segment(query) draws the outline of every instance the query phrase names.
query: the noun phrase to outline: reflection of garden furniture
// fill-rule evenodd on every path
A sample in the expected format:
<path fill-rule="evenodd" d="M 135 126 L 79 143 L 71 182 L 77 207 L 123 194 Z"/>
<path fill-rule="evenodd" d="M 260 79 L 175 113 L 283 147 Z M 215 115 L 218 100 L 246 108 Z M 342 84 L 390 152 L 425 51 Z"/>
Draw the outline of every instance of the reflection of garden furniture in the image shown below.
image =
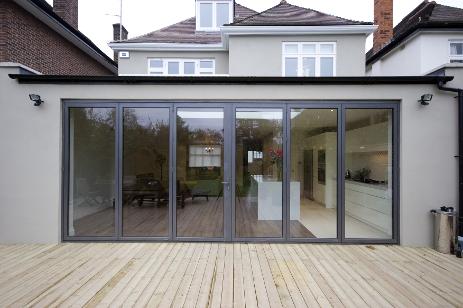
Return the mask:
<path fill-rule="evenodd" d="M 110 206 L 110 205 L 114 206 L 115 202 L 112 192 L 114 188 L 114 182 L 106 180 L 98 179 L 94 181 L 92 185 L 89 185 L 87 179 L 79 179 L 77 183 L 77 190 L 80 195 L 84 197 L 84 202 L 89 205 L 100 206 L 105 205 Z"/>
<path fill-rule="evenodd" d="M 209 196 L 219 196 L 220 194 L 221 186 L 222 186 L 218 180 L 198 180 L 195 186 L 194 186 L 191 191 L 192 199 L 193 201 L 195 197 L 202 197 L 206 198 L 207 201 L 209 201 Z"/>
<path fill-rule="evenodd" d="M 189 196 L 191 195 L 190 190 L 185 186 L 187 185 L 181 185 L 179 180 L 177 180 L 176 187 L 176 194 L 177 206 L 180 202 L 181 209 L 185 207 L 185 199 Z"/>
<path fill-rule="evenodd" d="M 124 187 L 123 191 L 124 195 L 124 204 L 132 204 L 136 199 L 138 206 L 142 206 L 145 200 L 150 200 L 156 203 L 156 207 L 157 206 L 161 205 L 161 201 L 165 198 L 166 192 L 159 180 L 155 179 L 153 174 L 144 174 L 136 176 L 136 183 L 132 185 L 128 185 Z"/>

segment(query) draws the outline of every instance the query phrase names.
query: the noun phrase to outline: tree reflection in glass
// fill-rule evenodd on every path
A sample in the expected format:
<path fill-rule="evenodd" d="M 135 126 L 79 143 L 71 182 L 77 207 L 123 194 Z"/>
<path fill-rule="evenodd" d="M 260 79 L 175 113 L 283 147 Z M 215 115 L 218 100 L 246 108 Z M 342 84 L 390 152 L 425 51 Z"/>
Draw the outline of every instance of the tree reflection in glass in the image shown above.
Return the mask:
<path fill-rule="evenodd" d="M 115 234 L 115 127 L 115 119 L 116 113 L 114 108 L 69 108 L 70 119 L 69 124 L 69 204 L 68 213 L 69 217 L 68 236 L 111 236 Z"/>
<path fill-rule="evenodd" d="M 123 145 L 123 236 L 156 237 L 168 236 L 169 200 L 169 108 L 125 108 L 123 114 L 124 126 Z"/>

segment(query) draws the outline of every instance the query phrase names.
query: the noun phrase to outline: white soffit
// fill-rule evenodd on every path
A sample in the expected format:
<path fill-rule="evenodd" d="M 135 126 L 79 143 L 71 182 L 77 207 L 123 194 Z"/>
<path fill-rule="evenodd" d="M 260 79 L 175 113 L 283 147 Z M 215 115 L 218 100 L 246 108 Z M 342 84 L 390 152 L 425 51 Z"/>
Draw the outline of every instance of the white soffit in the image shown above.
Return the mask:
<path fill-rule="evenodd" d="M 225 26 L 221 27 L 222 34 L 229 35 L 278 35 L 282 34 L 287 35 L 320 34 L 362 34 L 369 35 L 377 29 L 377 25 L 335 25 L 333 26 Z"/>
<path fill-rule="evenodd" d="M 218 44 L 192 44 L 170 43 L 133 43 L 116 42 L 112 43 L 108 43 L 109 47 L 116 51 L 128 50 L 137 51 L 199 51 L 222 51 L 226 50 L 222 43 Z"/>

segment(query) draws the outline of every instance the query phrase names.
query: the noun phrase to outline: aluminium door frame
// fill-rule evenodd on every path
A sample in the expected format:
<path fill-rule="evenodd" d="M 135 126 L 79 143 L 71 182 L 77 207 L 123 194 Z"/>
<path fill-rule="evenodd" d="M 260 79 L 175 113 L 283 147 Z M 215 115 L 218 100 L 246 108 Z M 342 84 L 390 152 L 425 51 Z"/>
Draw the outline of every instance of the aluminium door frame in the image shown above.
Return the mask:
<path fill-rule="evenodd" d="M 61 233 L 62 241 L 115 241 L 119 239 L 118 229 L 119 213 L 118 208 L 120 204 L 118 188 L 120 184 L 119 181 L 118 169 L 119 159 L 118 155 L 119 141 L 118 136 L 119 132 L 118 121 L 117 121 L 119 113 L 118 103 L 111 101 L 104 102 L 100 101 L 76 100 L 63 100 L 63 128 L 62 143 L 63 147 L 62 166 L 62 173 L 63 181 L 61 207 L 62 218 Z M 70 131 L 69 127 L 70 121 L 70 108 L 114 108 L 116 113 L 116 120 L 114 124 L 114 141 L 115 145 L 114 152 L 115 163 L 114 168 L 114 192 L 115 205 L 114 222 L 114 235 L 110 236 L 69 236 L 69 187 L 70 179 L 69 175 L 70 169 Z"/>
<path fill-rule="evenodd" d="M 287 224 L 285 204 L 287 193 L 285 185 L 283 185 L 285 176 L 286 161 L 284 158 L 282 167 L 283 171 L 282 196 L 282 237 L 237 237 L 236 234 L 236 115 L 237 109 L 281 109 L 282 115 L 282 132 L 283 154 L 283 159 L 286 155 L 285 145 L 286 135 L 285 106 L 287 101 L 279 100 L 271 101 L 273 100 L 241 100 L 232 102 L 232 110 L 230 118 L 232 125 L 232 129 L 230 138 L 232 146 L 231 150 L 232 182 L 232 192 L 231 196 L 232 210 L 231 218 L 232 224 L 232 242 L 268 242 L 285 243 Z"/>
<path fill-rule="evenodd" d="M 388 109 L 392 110 L 392 166 L 392 235 L 390 239 L 360 238 L 345 238 L 345 182 L 344 175 L 345 165 L 345 155 L 343 155 L 342 162 L 342 168 L 343 172 L 342 181 L 342 195 L 343 199 L 342 208 L 342 225 L 343 223 L 341 242 L 347 244 L 400 244 L 400 101 L 396 100 L 353 100 L 342 103 L 342 125 L 341 129 L 342 149 L 345 153 L 346 123 L 346 109 Z"/>
<path fill-rule="evenodd" d="M 366 244 L 400 244 L 400 100 L 307 100 L 305 101 L 292 101 L 287 104 L 287 108 L 286 117 L 288 122 L 287 145 L 288 149 L 287 152 L 288 166 L 291 166 L 291 156 L 290 145 L 291 139 L 290 128 L 291 122 L 290 113 L 290 109 L 294 108 L 311 109 L 338 109 L 337 147 L 337 224 L 337 239 L 332 239 L 288 238 L 285 242 L 314 243 Z M 345 180 L 344 175 L 345 167 L 346 109 L 392 109 L 392 170 L 393 174 L 392 179 L 393 182 L 392 187 L 393 192 L 392 199 L 392 235 L 391 239 L 360 238 L 345 238 Z M 289 189 L 291 173 L 290 167 L 285 170 L 287 180 L 286 185 Z M 286 199 L 286 211 L 290 212 L 290 200 Z"/>
<path fill-rule="evenodd" d="M 173 104 L 165 101 L 154 102 L 146 101 L 132 101 L 134 102 L 121 101 L 118 105 L 120 116 L 117 120 L 120 132 L 117 137 L 119 140 L 118 154 L 120 158 L 118 164 L 119 171 L 118 174 L 120 186 L 118 188 L 119 200 L 121 201 L 118 218 L 119 218 L 117 227 L 120 233 L 118 239 L 122 241 L 167 241 L 172 240 L 171 236 L 172 224 L 172 204 L 173 200 L 172 189 L 172 176 L 170 170 L 172 170 L 172 161 L 171 157 L 173 136 L 172 131 L 172 114 Z M 124 236 L 123 231 L 123 193 L 122 189 L 123 177 L 123 163 L 124 129 L 124 114 L 123 112 L 125 108 L 130 109 L 128 108 L 140 109 L 144 108 L 149 109 L 168 109 L 169 113 L 169 184 L 168 221 L 168 236 Z"/>
<path fill-rule="evenodd" d="M 225 185 L 223 188 L 223 237 L 218 238 L 210 237 L 205 237 L 177 236 L 177 209 L 176 200 L 177 162 L 177 110 L 182 108 L 189 109 L 223 109 L 224 148 L 223 159 L 224 169 L 223 182 L 227 182 L 230 187 L 232 175 L 230 159 L 231 161 L 231 139 L 228 137 L 231 133 L 231 123 L 229 119 L 230 110 L 231 110 L 230 104 L 223 101 L 211 101 L 205 100 L 195 101 L 181 100 L 175 102 L 172 111 L 172 118 L 173 120 L 171 130 L 173 138 L 172 142 L 173 150 L 171 154 L 171 159 L 173 163 L 172 170 L 172 191 L 175 201 L 172 207 L 172 231 L 171 236 L 173 241 L 180 242 L 231 242 L 231 237 L 230 230 L 231 202 L 232 190 L 225 189 Z"/>
<path fill-rule="evenodd" d="M 286 241 L 300 243 L 342 243 L 341 239 L 343 227 L 343 220 L 341 216 L 342 212 L 341 210 L 344 206 L 342 197 L 344 196 L 340 192 L 342 179 L 344 178 L 344 173 L 342 167 L 343 154 L 342 147 L 342 140 L 340 132 L 342 121 L 342 106 L 343 102 L 337 101 L 296 101 L 291 103 L 287 104 L 286 108 L 287 132 L 286 146 L 288 155 L 286 157 L 288 167 L 285 171 L 287 189 L 289 192 L 291 180 L 291 113 L 291 109 L 324 109 L 328 110 L 332 109 L 336 110 L 337 114 L 337 166 L 336 203 L 337 201 L 336 216 L 336 238 L 301 238 L 291 237 L 290 231 L 288 227 Z M 286 205 L 287 217 L 290 217 L 290 195 L 286 200 Z"/>
<path fill-rule="evenodd" d="M 69 99 L 63 100 L 62 137 L 63 150 L 62 155 L 62 186 L 61 216 L 62 220 L 61 231 L 61 237 L 63 241 L 118 241 L 122 242 L 141 241 L 160 242 L 164 241 L 239 242 L 296 242 L 319 243 L 364 244 L 400 244 L 400 108 L 400 101 L 396 100 L 243 100 L 91 100 Z M 224 238 L 199 238 L 177 237 L 175 233 L 176 213 L 175 183 L 176 179 L 176 111 L 178 107 L 191 108 L 224 108 L 224 148 L 229 148 L 231 153 L 228 173 L 232 183 L 227 206 L 224 196 Z M 316 239 L 294 238 L 290 237 L 288 220 L 290 208 L 290 198 L 289 193 L 291 176 L 290 127 L 291 123 L 290 112 L 291 108 L 318 109 L 338 109 L 338 153 L 337 157 L 338 165 L 338 187 L 337 196 L 338 208 L 337 229 L 338 239 Z M 281 108 L 283 112 L 283 182 L 283 238 L 235 238 L 235 191 L 236 137 L 235 122 L 236 108 Z M 391 239 L 351 238 L 345 238 L 344 172 L 345 168 L 345 115 L 346 109 L 392 109 L 393 118 L 392 135 L 393 163 L 392 170 L 393 174 L 392 227 L 393 234 Z M 171 172 L 169 183 L 169 237 L 122 237 L 122 211 L 121 196 L 122 190 L 118 188 L 122 185 L 122 151 L 123 125 L 122 112 L 123 108 L 170 108 L 169 122 L 170 128 L 170 156 L 169 163 Z M 68 236 L 69 218 L 68 212 L 69 186 L 69 141 L 69 108 L 116 108 L 115 139 L 115 186 L 116 190 L 115 235 L 111 236 Z M 230 133 L 228 139 L 226 132 L 227 128 Z M 227 164 L 224 156 L 224 169 Z"/>

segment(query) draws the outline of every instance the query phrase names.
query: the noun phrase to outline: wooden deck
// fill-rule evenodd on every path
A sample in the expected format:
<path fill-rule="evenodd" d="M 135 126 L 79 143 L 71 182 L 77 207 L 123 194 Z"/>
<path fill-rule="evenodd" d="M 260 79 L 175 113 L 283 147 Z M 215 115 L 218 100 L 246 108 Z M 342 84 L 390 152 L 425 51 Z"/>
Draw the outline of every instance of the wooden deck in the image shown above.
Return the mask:
<path fill-rule="evenodd" d="M 222 244 L 200 243 L 132 243 L 108 244 L 69 244 L 55 245 L 24 245 L 0 246 L 0 307 L 45 306 L 83 306 L 92 307 L 96 306 L 207 307 L 318 307 L 353 307 L 424 307 L 463 306 L 463 261 L 452 256 L 443 255 L 428 249 L 416 249 L 393 246 L 355 246 L 288 244 Z"/>

